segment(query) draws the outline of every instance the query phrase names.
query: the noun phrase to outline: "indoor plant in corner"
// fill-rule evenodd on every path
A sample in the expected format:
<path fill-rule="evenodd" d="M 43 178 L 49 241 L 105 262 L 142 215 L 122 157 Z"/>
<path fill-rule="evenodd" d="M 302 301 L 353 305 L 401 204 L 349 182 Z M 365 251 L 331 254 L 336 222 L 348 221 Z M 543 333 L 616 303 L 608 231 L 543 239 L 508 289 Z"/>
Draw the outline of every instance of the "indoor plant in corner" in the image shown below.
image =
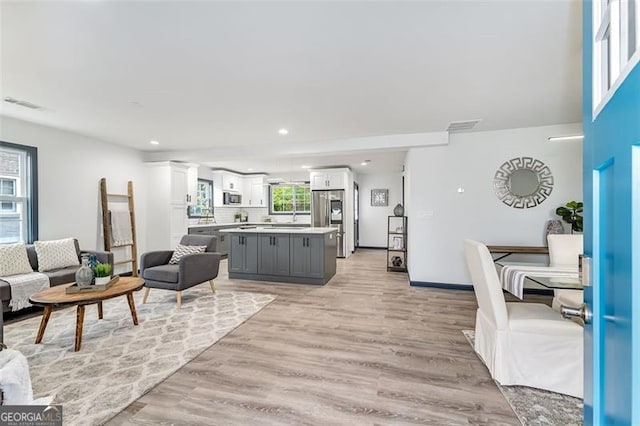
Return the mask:
<path fill-rule="evenodd" d="M 98 263 L 94 268 L 95 282 L 96 285 L 103 285 L 108 283 L 111 279 L 111 264 Z"/>
<path fill-rule="evenodd" d="M 583 218 L 582 214 L 583 210 L 583 202 L 570 201 L 563 206 L 556 208 L 556 214 L 560 216 L 566 222 L 571 225 L 571 233 L 583 231 Z"/>

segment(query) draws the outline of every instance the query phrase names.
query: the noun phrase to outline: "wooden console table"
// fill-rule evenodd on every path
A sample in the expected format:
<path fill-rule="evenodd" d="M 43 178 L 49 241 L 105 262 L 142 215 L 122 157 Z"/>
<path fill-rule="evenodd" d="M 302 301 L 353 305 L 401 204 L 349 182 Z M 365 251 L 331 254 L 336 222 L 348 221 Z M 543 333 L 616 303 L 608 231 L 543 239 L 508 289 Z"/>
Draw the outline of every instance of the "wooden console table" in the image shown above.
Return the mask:
<path fill-rule="evenodd" d="M 548 247 L 544 246 L 487 246 L 490 253 L 497 253 L 503 255 L 494 259 L 494 263 L 495 262 L 504 258 L 512 254 L 548 254 L 549 252 Z"/>

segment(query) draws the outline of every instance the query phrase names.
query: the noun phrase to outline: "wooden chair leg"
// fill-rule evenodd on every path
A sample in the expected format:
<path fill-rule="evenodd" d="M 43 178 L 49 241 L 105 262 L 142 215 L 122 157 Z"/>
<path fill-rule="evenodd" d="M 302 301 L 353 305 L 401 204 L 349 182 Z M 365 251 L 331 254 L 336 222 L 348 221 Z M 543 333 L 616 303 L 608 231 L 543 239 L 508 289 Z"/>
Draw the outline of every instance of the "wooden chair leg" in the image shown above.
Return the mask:
<path fill-rule="evenodd" d="M 144 291 L 143 300 L 143 304 L 146 304 L 147 302 L 148 297 L 150 290 L 150 288 L 149 287 L 145 287 Z"/>
<path fill-rule="evenodd" d="M 215 287 L 214 282 L 215 281 L 211 280 L 209 282 L 212 292 L 215 293 L 216 291 Z"/>
<path fill-rule="evenodd" d="M 177 309 L 181 309 L 182 297 L 181 291 L 177 291 L 176 293 L 177 301 Z"/>

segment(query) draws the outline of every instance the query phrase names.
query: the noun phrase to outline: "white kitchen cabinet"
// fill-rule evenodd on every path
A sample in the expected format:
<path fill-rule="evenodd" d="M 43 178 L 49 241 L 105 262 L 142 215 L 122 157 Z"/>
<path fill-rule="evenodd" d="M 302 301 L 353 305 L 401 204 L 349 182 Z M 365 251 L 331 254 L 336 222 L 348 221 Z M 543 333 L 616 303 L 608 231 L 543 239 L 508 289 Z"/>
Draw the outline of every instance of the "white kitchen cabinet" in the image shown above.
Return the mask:
<path fill-rule="evenodd" d="M 169 249 L 173 250 L 180 241 L 182 237 L 188 233 L 188 220 L 186 212 L 186 205 L 170 205 L 169 228 Z M 163 233 L 163 230 L 153 230 L 153 232 L 158 232 Z"/>
<path fill-rule="evenodd" d="M 187 202 L 189 166 L 182 163 L 168 162 L 145 163 L 148 168 L 148 191 L 146 215 L 148 229 L 147 238 L 147 251 L 158 250 L 169 250 L 174 248 L 183 235 L 187 234 L 188 223 L 187 216 Z"/>
<path fill-rule="evenodd" d="M 266 189 L 265 185 L 260 180 L 260 183 L 251 183 L 251 198 L 250 200 L 251 206 L 256 207 L 256 206 L 265 207 L 267 206 L 265 192 L 266 194 L 265 188 Z"/>
<path fill-rule="evenodd" d="M 241 193 L 243 192 L 243 178 L 238 175 L 226 172 L 222 172 L 222 187 L 223 191 L 231 191 Z"/>
<path fill-rule="evenodd" d="M 311 172 L 310 181 L 311 189 L 314 190 L 322 189 L 326 189 L 327 185 L 327 175 L 324 173 Z"/>
<path fill-rule="evenodd" d="M 190 164 L 187 173 L 187 205 L 195 205 L 197 196 L 198 178 L 198 165 Z"/>
<path fill-rule="evenodd" d="M 242 201 L 240 205 L 235 205 L 235 207 L 254 207 L 267 206 L 267 201 L 265 181 L 266 175 L 249 175 L 243 176 L 233 173 L 225 171 L 214 171 L 214 207 L 223 206 L 222 201 L 222 191 L 228 191 L 242 195 Z"/>
<path fill-rule="evenodd" d="M 266 188 L 263 175 L 258 177 L 247 177 L 244 182 L 245 188 L 243 203 L 243 205 L 251 207 L 266 207 L 267 205 Z"/>
<path fill-rule="evenodd" d="M 333 170 L 329 169 L 327 170 L 310 172 L 311 189 L 314 190 L 346 189 L 346 181 L 347 173 L 345 169 L 339 169 Z"/>
<path fill-rule="evenodd" d="M 171 175 L 170 192 L 170 202 L 173 204 L 186 204 L 188 195 L 188 169 L 179 167 L 169 167 L 169 171 Z"/>

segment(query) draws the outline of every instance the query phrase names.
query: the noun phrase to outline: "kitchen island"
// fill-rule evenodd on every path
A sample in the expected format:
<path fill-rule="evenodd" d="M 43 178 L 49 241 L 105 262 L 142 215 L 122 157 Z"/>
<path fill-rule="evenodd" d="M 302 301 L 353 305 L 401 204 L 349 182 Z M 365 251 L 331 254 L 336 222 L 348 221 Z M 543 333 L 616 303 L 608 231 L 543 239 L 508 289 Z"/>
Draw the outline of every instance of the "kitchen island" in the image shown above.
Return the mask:
<path fill-rule="evenodd" d="M 220 232 L 223 229 L 227 229 L 250 226 L 259 227 L 279 227 L 294 228 L 307 227 L 311 224 L 290 222 L 234 222 L 230 223 L 207 223 L 190 225 L 188 229 L 188 234 L 209 235 L 213 235 L 217 237 L 216 253 L 217 251 L 225 258 L 228 254 L 229 250 L 228 235 Z"/>
<path fill-rule="evenodd" d="M 324 285 L 336 274 L 336 257 L 337 249 L 335 228 L 293 228 L 256 227 L 246 226 L 241 228 L 225 229 L 218 231 L 229 236 L 228 272 L 230 279 L 241 279 Z"/>

